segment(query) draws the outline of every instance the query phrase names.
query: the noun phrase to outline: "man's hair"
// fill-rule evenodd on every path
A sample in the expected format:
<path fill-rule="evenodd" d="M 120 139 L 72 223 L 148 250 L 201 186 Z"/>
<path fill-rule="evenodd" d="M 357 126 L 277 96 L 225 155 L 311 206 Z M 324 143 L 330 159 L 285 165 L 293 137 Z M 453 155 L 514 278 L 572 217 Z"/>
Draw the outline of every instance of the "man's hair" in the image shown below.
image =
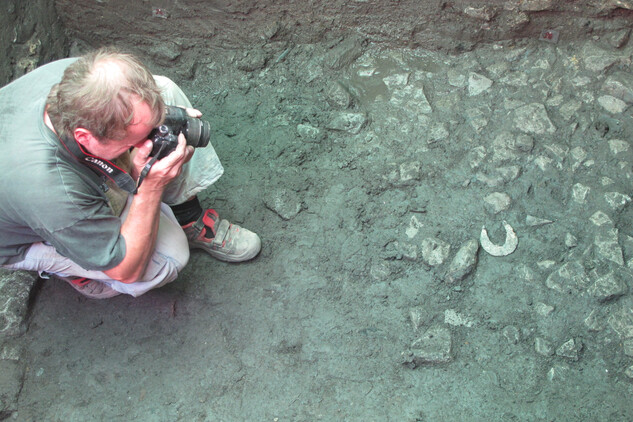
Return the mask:
<path fill-rule="evenodd" d="M 84 55 L 67 67 L 61 81 L 52 88 L 47 99 L 47 111 L 53 125 L 60 135 L 64 134 L 71 136 L 76 128 L 88 129 L 100 142 L 106 139 L 119 140 L 125 137 L 127 128 L 133 121 L 133 105 L 139 100 L 148 103 L 154 114 L 151 125 L 156 126 L 163 120 L 165 112 L 165 106 L 158 87 L 150 71 L 133 55 L 124 53 L 112 47 L 105 47 Z"/>

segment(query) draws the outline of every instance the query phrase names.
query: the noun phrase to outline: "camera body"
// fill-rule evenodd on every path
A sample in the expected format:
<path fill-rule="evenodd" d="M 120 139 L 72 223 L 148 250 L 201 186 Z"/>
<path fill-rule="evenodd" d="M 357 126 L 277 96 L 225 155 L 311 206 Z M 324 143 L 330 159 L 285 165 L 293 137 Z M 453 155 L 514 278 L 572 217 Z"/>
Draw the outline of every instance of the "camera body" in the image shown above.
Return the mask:
<path fill-rule="evenodd" d="M 187 144 L 197 148 L 207 146 L 210 138 L 210 124 L 206 121 L 188 116 L 185 109 L 173 106 L 167 106 L 165 118 L 163 123 L 157 127 L 153 129 L 148 138 L 153 142 L 153 148 L 150 154 L 151 157 L 157 156 L 157 159 L 162 159 L 173 151 L 178 146 L 178 135 L 183 132 Z"/>

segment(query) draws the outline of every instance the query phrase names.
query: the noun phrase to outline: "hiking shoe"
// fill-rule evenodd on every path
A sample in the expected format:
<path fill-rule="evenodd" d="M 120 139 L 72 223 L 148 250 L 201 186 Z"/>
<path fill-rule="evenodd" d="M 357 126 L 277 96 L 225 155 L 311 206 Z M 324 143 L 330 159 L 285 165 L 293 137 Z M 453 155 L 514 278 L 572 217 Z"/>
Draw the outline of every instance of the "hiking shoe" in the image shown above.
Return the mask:
<path fill-rule="evenodd" d="M 54 276 L 59 279 L 65 281 L 77 291 L 88 298 L 95 299 L 106 299 L 122 294 L 112 288 L 112 287 L 105 283 L 81 277 L 66 277 Z"/>
<path fill-rule="evenodd" d="M 261 241 L 258 235 L 237 225 L 232 224 L 225 219 L 220 219 L 218 213 L 212 209 L 207 209 L 196 221 L 183 226 L 182 227 L 187 237 L 191 249 L 195 248 L 204 250 L 212 256 L 217 259 L 228 262 L 240 262 L 249 260 L 257 256 L 261 249 Z"/>

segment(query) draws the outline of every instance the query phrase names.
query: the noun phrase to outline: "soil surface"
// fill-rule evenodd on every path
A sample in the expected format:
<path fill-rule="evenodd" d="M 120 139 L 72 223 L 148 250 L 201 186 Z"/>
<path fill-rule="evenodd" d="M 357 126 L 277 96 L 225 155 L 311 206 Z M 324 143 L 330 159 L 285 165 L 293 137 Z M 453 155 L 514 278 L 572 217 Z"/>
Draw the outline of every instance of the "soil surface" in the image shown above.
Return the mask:
<path fill-rule="evenodd" d="M 178 81 L 213 127 L 213 143 L 227 171 L 202 198 L 203 204 L 216 208 L 222 216 L 257 232 L 264 242 L 261 255 L 248 264 L 224 264 L 196 251 L 178 281 L 138 298 L 123 296 L 103 301 L 87 300 L 62 282 L 46 281 L 38 296 L 24 341 L 28 365 L 14 420 L 89 421 L 93 420 L 196 421 L 542 421 L 633 420 L 633 368 L 633 300 L 630 261 L 633 257 L 630 186 L 633 177 L 631 43 L 627 32 L 615 32 L 608 37 L 581 43 L 553 43 L 536 39 L 481 46 L 470 52 L 451 55 L 419 49 L 380 49 L 349 37 L 318 44 L 272 44 L 245 52 L 220 52 L 196 66 L 192 80 Z M 501 248 L 502 256 L 494 256 L 478 246 L 483 225 L 493 246 L 504 245 L 506 221 L 519 239 L 515 250 Z"/>

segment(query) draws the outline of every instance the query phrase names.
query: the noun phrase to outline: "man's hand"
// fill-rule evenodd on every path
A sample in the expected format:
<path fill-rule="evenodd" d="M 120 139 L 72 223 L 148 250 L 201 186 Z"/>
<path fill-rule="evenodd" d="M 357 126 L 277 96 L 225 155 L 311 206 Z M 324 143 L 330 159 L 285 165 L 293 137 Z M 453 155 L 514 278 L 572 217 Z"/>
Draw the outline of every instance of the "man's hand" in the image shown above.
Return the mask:
<path fill-rule="evenodd" d="M 186 141 L 185 136 L 181 133 L 178 137 L 178 145 L 171 153 L 154 163 L 145 177 L 141 187 L 145 190 L 158 190 L 162 191 L 166 185 L 179 175 L 182 170 L 182 166 L 189 161 L 194 151 L 194 147 L 186 145 Z M 152 152 L 153 144 L 151 140 L 146 140 L 143 144 L 134 151 L 133 158 L 134 169 L 133 173 L 133 177 L 138 178 L 138 176 L 146 165 L 153 158 L 148 155 Z"/>

